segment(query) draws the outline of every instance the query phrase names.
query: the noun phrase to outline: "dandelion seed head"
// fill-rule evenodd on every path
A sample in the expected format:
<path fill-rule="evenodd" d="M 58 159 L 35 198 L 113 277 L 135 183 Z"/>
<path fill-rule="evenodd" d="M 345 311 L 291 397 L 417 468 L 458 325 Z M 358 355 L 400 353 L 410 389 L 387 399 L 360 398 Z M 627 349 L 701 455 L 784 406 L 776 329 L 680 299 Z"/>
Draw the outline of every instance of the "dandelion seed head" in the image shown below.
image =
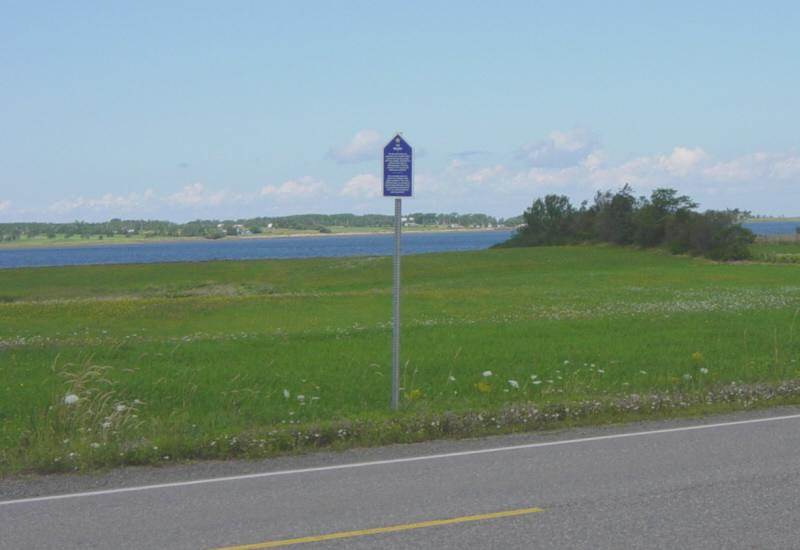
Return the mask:
<path fill-rule="evenodd" d="M 72 405 L 78 402 L 79 401 L 79 397 L 75 394 L 67 394 L 64 398 L 63 402 L 67 405 Z"/>

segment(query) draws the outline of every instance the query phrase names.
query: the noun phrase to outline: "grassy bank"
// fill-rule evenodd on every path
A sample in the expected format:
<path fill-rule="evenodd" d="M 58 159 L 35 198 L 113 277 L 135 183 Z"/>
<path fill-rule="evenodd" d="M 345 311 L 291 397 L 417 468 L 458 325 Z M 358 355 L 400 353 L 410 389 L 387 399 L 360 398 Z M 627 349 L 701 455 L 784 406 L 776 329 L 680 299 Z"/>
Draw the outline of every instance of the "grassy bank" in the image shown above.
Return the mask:
<path fill-rule="evenodd" d="M 754 259 L 758 261 L 764 261 L 778 263 L 800 263 L 800 240 L 792 238 L 783 240 L 779 239 L 764 239 L 758 242 L 751 247 Z"/>
<path fill-rule="evenodd" d="M 0 249 L 56 248 L 155 243 L 205 241 L 210 240 L 204 237 L 186 237 L 150 235 L 146 236 L 136 235 L 107 235 L 69 236 L 60 234 L 50 238 L 43 234 L 32 237 L 24 236 L 12 241 L 0 240 Z M 281 228 L 271 229 L 259 234 L 220 237 L 224 240 L 236 240 L 265 239 L 285 237 L 322 237 L 334 235 L 364 235 L 393 233 L 393 227 L 382 226 L 374 227 L 329 226 L 324 233 L 317 229 L 299 229 Z M 443 225 L 416 225 L 404 228 L 405 233 L 428 233 L 510 230 L 512 228 L 453 228 Z"/>
<path fill-rule="evenodd" d="M 391 258 L 357 258 L 0 270 L 0 471 L 55 470 L 116 464 L 167 461 L 189 457 L 257 456 L 320 445 L 398 441 L 438 435 L 467 435 L 493 429 L 491 423 L 459 421 L 485 411 L 482 420 L 510 410 L 539 412 L 595 402 L 606 419 L 621 413 L 614 407 L 636 395 L 670 395 L 691 408 L 703 407 L 707 397 L 732 386 L 772 388 L 800 376 L 800 290 L 798 265 L 755 263 L 726 264 L 620 248 L 576 246 L 422 255 L 404 259 L 403 410 L 396 418 L 387 413 Z M 541 417 L 513 416 L 506 426 L 539 425 Z M 457 429 L 423 428 L 447 418 L 461 427 Z M 776 393 L 781 400 L 797 399 L 793 392 Z M 77 402 L 66 405 L 64 397 L 75 394 Z"/>

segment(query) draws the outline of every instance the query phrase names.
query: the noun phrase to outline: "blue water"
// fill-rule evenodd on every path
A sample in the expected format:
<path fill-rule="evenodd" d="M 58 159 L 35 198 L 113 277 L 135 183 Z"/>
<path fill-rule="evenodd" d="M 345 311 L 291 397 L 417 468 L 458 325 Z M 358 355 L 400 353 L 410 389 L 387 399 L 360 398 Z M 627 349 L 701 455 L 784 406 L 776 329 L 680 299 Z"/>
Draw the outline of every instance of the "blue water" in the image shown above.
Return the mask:
<path fill-rule="evenodd" d="M 758 235 L 762 235 L 766 236 L 771 235 L 782 235 L 789 234 L 794 235 L 797 227 L 800 227 L 800 222 L 757 222 L 753 223 L 744 223 L 743 226 L 749 229 Z"/>
<path fill-rule="evenodd" d="M 386 255 L 392 255 L 393 236 L 389 234 L 364 235 L 221 240 L 207 240 L 104 245 L 0 250 L 0 268 L 104 264 L 229 260 Z M 483 249 L 509 238 L 511 231 L 496 231 L 437 233 L 408 233 L 403 235 L 403 254 L 409 254 Z M 743 224 L 758 235 L 794 234 L 799 222 L 759 222 Z"/>
<path fill-rule="evenodd" d="M 389 234 L 366 235 L 219 240 L 183 241 L 129 244 L 0 250 L 0 268 L 104 264 L 177 262 L 220 260 L 239 260 L 377 255 L 391 255 L 393 251 L 393 235 Z M 512 232 L 504 230 L 495 231 L 438 233 L 408 233 L 403 235 L 402 244 L 403 254 L 411 254 L 484 249 L 509 237 Z"/>

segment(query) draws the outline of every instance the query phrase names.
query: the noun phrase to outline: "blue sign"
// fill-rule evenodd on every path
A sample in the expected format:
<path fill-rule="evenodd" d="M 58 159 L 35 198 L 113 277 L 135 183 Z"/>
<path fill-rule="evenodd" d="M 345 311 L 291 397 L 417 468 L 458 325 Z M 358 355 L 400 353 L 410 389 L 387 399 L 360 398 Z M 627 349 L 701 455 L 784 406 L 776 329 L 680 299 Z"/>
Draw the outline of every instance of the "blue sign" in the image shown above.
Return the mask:
<path fill-rule="evenodd" d="M 383 156 L 383 197 L 411 197 L 413 184 L 412 165 L 412 147 L 398 134 L 384 147 Z"/>

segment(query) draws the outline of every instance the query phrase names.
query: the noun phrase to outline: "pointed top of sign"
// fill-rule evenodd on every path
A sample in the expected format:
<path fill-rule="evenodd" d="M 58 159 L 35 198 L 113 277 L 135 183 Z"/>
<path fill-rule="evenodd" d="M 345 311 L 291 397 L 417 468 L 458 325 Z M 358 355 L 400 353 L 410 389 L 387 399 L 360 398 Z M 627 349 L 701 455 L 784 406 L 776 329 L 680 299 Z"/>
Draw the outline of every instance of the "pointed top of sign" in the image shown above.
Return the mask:
<path fill-rule="evenodd" d="M 412 147 L 408 143 L 403 137 L 402 132 L 397 132 L 391 140 L 386 144 L 385 149 L 391 147 L 397 146 L 397 145 L 406 147 L 410 149 Z"/>

